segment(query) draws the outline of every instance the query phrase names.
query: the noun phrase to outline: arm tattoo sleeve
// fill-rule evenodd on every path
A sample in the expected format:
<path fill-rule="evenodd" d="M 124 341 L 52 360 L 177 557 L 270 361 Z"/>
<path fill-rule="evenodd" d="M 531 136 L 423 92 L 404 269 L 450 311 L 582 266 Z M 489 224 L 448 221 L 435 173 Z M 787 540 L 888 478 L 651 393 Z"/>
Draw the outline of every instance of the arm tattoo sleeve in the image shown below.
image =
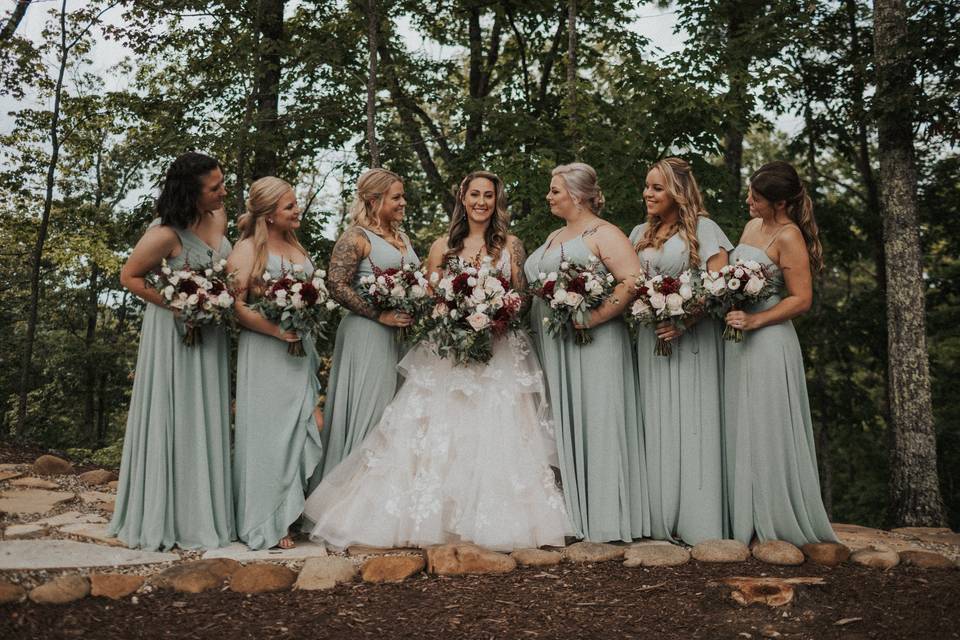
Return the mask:
<path fill-rule="evenodd" d="M 329 264 L 326 282 L 331 295 L 336 301 L 353 313 L 375 320 L 379 314 L 378 310 L 363 299 L 358 292 L 354 289 L 353 282 L 359 263 L 364 257 L 364 249 L 365 237 L 360 229 L 350 228 L 345 231 L 337 241 L 333 249 Z"/>

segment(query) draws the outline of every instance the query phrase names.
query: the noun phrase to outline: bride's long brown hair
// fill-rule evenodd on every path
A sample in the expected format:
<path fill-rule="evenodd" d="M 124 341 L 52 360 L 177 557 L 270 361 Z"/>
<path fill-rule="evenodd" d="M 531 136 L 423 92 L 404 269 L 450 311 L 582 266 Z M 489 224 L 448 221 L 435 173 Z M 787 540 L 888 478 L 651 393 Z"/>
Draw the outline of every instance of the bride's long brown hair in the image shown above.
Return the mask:
<path fill-rule="evenodd" d="M 484 243 L 487 254 L 496 265 L 499 260 L 502 250 L 506 244 L 510 217 L 503 183 L 499 176 L 491 172 L 480 170 L 469 173 L 462 181 L 457 192 L 456 202 L 449 226 L 447 242 L 448 249 L 443 258 L 443 264 L 462 250 L 464 241 L 469 233 L 469 226 L 466 209 L 463 200 L 472 181 L 479 178 L 487 179 L 493 183 L 495 196 L 495 211 L 489 222 L 484 235 Z"/>

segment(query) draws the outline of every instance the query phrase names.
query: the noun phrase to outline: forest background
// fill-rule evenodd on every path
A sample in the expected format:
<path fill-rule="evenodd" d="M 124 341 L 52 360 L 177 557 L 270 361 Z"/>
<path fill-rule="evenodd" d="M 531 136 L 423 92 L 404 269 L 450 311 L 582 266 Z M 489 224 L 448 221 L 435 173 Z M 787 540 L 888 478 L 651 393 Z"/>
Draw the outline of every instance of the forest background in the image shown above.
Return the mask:
<path fill-rule="evenodd" d="M 273 173 L 294 184 L 304 211 L 301 240 L 322 264 L 343 224 L 356 178 L 368 166 L 382 164 L 405 177 L 408 206 L 404 227 L 421 255 L 446 226 L 457 181 L 475 167 L 496 171 L 507 183 L 514 231 L 532 251 L 557 224 L 543 202 L 553 166 L 580 158 L 597 168 L 607 201 L 605 216 L 626 231 L 646 218 L 641 196 L 646 171 L 660 156 L 680 155 L 692 163 L 712 215 L 735 243 L 746 220 L 745 178 L 763 162 L 783 158 L 798 166 L 814 200 L 826 261 L 812 311 L 795 321 L 803 345 L 825 505 L 834 520 L 865 524 L 960 524 L 960 108 L 960 8 L 955 0 L 700 1 L 543 0 L 3 0 L 0 22 L 0 151 L 0 438 L 61 451 L 102 464 L 118 466 L 143 303 L 119 287 L 118 269 L 150 219 L 161 174 L 171 159 L 185 150 L 203 150 L 221 159 L 227 176 L 231 239 L 251 179 Z M 642 35 L 638 20 L 670 14 L 680 46 L 664 52 Z M 94 57 L 105 41 L 130 54 L 108 62 Z M 916 170 L 897 173 L 891 164 L 905 148 Z M 914 217 L 898 214 L 896 194 L 914 204 Z M 44 29 L 30 35 L 22 27 L 27 14 Z M 319 345 L 328 364 L 331 342 Z"/>

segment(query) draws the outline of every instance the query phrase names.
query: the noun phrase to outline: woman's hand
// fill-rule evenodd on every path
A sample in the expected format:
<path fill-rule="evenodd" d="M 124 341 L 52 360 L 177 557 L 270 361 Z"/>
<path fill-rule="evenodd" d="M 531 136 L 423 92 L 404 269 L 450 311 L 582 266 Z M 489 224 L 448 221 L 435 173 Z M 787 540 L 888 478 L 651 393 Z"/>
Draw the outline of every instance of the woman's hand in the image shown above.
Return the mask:
<path fill-rule="evenodd" d="M 576 319 L 573 323 L 576 329 L 589 329 L 603 322 L 604 320 L 598 317 L 596 309 L 589 311 L 586 323 L 577 322 Z"/>
<path fill-rule="evenodd" d="M 733 328 L 746 331 L 755 329 L 759 327 L 758 323 L 754 314 L 749 314 L 743 311 L 738 310 L 734 310 L 727 313 L 725 317 L 726 324 Z"/>
<path fill-rule="evenodd" d="M 400 328 L 410 326 L 413 321 L 411 316 L 405 312 L 393 310 L 389 310 L 381 313 L 378 317 L 378 322 L 387 326 Z"/>
<path fill-rule="evenodd" d="M 278 326 L 276 330 L 275 337 L 284 342 L 288 343 L 292 343 L 299 342 L 302 338 L 294 331 L 284 331 Z"/>
<path fill-rule="evenodd" d="M 670 321 L 664 321 L 656 324 L 655 332 L 658 338 L 667 341 L 672 341 L 678 339 L 682 336 L 683 331 Z"/>

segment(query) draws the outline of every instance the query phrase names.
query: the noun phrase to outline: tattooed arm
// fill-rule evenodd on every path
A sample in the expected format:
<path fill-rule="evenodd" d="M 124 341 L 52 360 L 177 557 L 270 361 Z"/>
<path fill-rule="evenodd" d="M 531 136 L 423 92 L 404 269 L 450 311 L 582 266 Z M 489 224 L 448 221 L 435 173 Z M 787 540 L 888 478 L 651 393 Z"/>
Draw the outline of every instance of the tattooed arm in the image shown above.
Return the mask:
<path fill-rule="evenodd" d="M 333 249 L 329 264 L 326 282 L 331 295 L 336 301 L 353 313 L 375 320 L 379 319 L 379 311 L 373 306 L 364 300 L 354 288 L 353 281 L 360 261 L 368 256 L 371 249 L 370 242 L 362 231 L 356 227 L 349 227 L 338 239 Z"/>
<path fill-rule="evenodd" d="M 509 235 L 507 241 L 507 247 L 510 253 L 511 287 L 522 294 L 523 300 L 520 315 L 525 314 L 530 305 L 531 297 L 528 291 L 528 283 L 525 276 L 524 267 L 527 257 L 523 244 L 517 236 Z"/>

